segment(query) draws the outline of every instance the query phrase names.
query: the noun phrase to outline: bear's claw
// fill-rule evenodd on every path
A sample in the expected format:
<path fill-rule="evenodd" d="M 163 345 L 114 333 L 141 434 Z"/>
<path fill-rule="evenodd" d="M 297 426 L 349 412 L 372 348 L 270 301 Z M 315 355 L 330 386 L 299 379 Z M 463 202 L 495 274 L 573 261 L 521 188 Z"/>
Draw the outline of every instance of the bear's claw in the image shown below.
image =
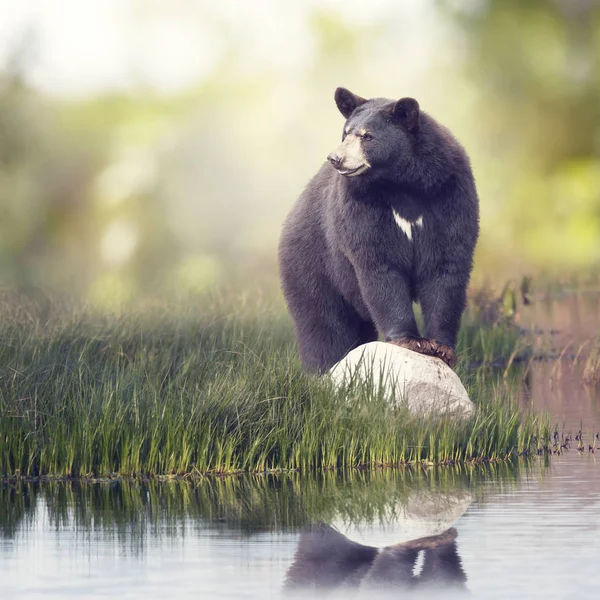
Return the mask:
<path fill-rule="evenodd" d="M 455 351 L 449 346 L 440 343 L 435 340 L 415 337 L 408 337 L 406 338 L 391 340 L 390 343 L 419 353 L 439 358 L 445 362 L 451 368 L 455 368 L 457 361 L 457 357 Z"/>

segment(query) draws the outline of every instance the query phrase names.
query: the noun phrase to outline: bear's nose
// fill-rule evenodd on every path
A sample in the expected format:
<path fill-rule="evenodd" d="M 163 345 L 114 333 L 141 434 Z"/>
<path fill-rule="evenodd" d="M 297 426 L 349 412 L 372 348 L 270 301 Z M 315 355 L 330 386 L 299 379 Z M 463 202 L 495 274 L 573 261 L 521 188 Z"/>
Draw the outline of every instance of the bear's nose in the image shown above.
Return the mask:
<path fill-rule="evenodd" d="M 337 154 L 333 152 L 329 154 L 327 158 L 334 168 L 339 169 L 341 166 L 343 161 L 342 157 Z"/>

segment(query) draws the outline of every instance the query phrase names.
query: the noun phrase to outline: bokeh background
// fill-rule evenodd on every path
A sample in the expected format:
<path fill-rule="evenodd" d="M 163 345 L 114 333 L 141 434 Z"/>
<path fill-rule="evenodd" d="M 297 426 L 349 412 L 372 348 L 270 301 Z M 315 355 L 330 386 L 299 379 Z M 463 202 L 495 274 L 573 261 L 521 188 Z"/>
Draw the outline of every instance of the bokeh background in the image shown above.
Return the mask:
<path fill-rule="evenodd" d="M 30 0 L 23 2 L 0 0 L 0 287 L 74 292 L 98 303 L 135 298 L 141 295 L 188 294 L 234 283 L 277 287 L 276 246 L 282 221 L 301 190 L 340 138 L 342 121 L 333 101 L 333 91 L 340 84 L 363 96 L 416 97 L 423 108 L 452 129 L 471 155 L 481 200 L 481 230 L 474 280 L 494 284 L 522 275 L 559 276 L 597 271 L 600 261 L 600 2 L 593 0 L 472 0 L 401 2 L 394 0 L 214 0 Z"/>

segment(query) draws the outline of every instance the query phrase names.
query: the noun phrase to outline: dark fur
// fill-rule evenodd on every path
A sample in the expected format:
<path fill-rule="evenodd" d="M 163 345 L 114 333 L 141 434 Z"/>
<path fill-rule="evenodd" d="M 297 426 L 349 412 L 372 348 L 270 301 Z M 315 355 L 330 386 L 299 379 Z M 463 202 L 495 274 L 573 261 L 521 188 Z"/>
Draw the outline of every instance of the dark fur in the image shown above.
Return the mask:
<path fill-rule="evenodd" d="M 417 592 L 425 589 L 430 593 L 438 589 L 447 593 L 451 590 L 458 592 L 466 589 L 466 577 L 456 546 L 457 531 L 452 528 L 439 535 L 418 539 L 381 549 L 356 543 L 326 524 L 315 524 L 302 531 L 292 564 L 287 571 L 284 587 L 285 592 L 305 592 L 309 590 L 330 591 L 336 589 L 350 592 L 354 589 Z M 424 551 L 424 563 L 421 573 L 417 576 L 413 575 L 419 551 Z"/>
<path fill-rule="evenodd" d="M 412 301 L 420 302 L 425 323 L 424 337 L 453 349 L 456 343 L 478 232 L 478 199 L 469 160 L 464 150 L 449 131 L 420 109 L 417 101 L 407 98 L 396 102 L 385 99 L 365 100 L 341 88 L 336 91 L 336 102 L 352 132 L 365 127 L 373 136 L 373 140 L 363 140 L 363 150 L 372 166 L 365 174 L 347 178 L 325 163 L 297 201 L 285 223 L 279 246 L 280 271 L 283 291 L 295 324 L 301 359 L 306 370 L 317 372 L 326 371 L 356 346 L 378 339 L 378 332 L 388 341 L 418 339 L 419 334 L 412 308 Z M 423 217 L 423 228 L 413 227 L 413 241 L 408 240 L 394 220 L 392 209 L 410 222 Z"/>
<path fill-rule="evenodd" d="M 360 544 L 352 541 L 328 525 L 320 523 L 308 527 L 302 532 L 296 551 L 293 564 L 288 569 L 285 586 L 288 590 L 312 587 L 323 589 L 332 589 L 350 583 L 359 584 L 369 570 L 379 551 L 377 548 Z"/>

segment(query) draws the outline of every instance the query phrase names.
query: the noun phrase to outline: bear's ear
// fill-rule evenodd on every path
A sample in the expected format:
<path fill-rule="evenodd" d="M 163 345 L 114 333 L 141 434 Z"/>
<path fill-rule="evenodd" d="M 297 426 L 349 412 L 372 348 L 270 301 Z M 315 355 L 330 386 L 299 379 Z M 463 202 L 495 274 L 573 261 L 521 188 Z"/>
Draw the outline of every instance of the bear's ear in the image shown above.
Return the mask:
<path fill-rule="evenodd" d="M 407 130 L 412 131 L 418 127 L 419 121 L 420 108 L 418 103 L 415 99 L 406 97 L 401 99 L 396 102 L 393 108 L 393 117 L 407 128 Z"/>
<path fill-rule="evenodd" d="M 334 98 L 337 106 L 343 116 L 347 119 L 357 107 L 365 103 L 367 100 L 354 94 L 345 88 L 338 87 L 335 92 Z"/>

